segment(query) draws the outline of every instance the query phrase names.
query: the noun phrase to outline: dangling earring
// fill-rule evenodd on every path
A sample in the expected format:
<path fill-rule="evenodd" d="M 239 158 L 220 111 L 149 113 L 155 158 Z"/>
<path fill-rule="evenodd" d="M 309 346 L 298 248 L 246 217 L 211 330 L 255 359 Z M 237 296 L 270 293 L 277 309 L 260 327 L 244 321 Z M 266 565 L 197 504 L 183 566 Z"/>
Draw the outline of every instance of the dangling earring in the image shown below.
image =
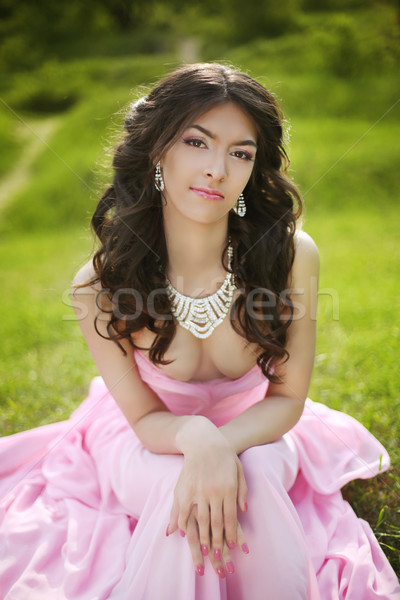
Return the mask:
<path fill-rule="evenodd" d="M 158 192 L 162 192 L 163 191 L 165 186 L 163 178 L 161 172 L 160 161 L 156 164 L 155 173 L 155 187 Z"/>
<path fill-rule="evenodd" d="M 244 197 L 243 193 L 241 193 L 234 207 L 234 211 L 238 214 L 239 217 L 244 217 L 246 213 L 246 206 Z"/>

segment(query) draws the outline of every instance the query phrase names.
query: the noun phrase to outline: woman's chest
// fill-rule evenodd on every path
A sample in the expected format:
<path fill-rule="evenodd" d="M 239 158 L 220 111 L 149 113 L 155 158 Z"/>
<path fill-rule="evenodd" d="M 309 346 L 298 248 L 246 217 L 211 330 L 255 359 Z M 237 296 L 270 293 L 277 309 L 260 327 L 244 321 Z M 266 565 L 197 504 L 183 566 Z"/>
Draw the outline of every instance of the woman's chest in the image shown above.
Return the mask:
<path fill-rule="evenodd" d="M 200 339 L 178 324 L 175 335 L 164 356 L 164 360 L 173 360 L 170 365 L 157 365 L 168 376 L 183 381 L 207 381 L 225 376 L 234 379 L 241 377 L 251 369 L 256 363 L 258 352 L 256 345 L 248 344 L 247 340 L 234 331 L 228 315 L 208 338 Z M 133 339 L 136 344 L 144 348 L 149 348 L 156 335 L 146 329 L 135 334 Z M 147 351 L 143 352 L 148 355 Z"/>

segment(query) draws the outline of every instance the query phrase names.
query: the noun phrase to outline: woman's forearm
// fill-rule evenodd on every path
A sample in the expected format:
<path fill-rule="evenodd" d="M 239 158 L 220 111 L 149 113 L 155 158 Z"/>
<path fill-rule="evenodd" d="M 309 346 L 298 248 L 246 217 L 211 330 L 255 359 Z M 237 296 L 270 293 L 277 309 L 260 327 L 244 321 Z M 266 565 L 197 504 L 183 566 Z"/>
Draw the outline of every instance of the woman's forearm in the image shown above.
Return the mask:
<path fill-rule="evenodd" d="M 284 396 L 269 396 L 257 403 L 224 425 L 219 428 L 222 433 L 238 454 L 250 447 L 269 443 L 277 440 L 297 423 L 303 411 L 304 404 L 301 400 Z"/>
<path fill-rule="evenodd" d="M 261 445 L 275 441 L 292 428 L 298 421 L 303 411 L 304 403 L 298 399 L 282 396 L 270 396 L 257 403 L 224 425 L 218 428 L 206 417 L 198 415 L 177 416 L 168 411 L 156 411 L 148 413 L 137 422 L 134 427 L 135 432 L 145 447 L 154 453 L 163 454 L 184 454 L 194 451 L 201 451 L 202 446 L 221 442 L 221 435 L 234 449 L 237 455 L 252 446 Z"/>
<path fill-rule="evenodd" d="M 168 411 L 155 411 L 147 414 L 140 419 L 134 426 L 134 431 L 144 446 L 149 450 L 158 454 L 185 454 L 192 451 L 201 451 L 202 444 L 218 438 L 225 439 L 221 434 L 218 429 L 210 420 L 203 416 L 197 415 L 177 416 Z"/>

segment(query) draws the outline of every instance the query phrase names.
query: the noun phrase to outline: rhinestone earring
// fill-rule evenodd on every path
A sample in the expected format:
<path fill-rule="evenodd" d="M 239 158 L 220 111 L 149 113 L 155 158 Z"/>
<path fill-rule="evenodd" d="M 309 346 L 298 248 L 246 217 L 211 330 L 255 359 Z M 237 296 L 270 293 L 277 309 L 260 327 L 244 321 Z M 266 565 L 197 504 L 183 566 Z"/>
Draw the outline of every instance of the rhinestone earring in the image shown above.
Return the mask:
<path fill-rule="evenodd" d="M 244 217 L 246 213 L 246 206 L 244 197 L 243 193 L 241 193 L 234 207 L 234 211 L 238 214 L 239 217 Z"/>
<path fill-rule="evenodd" d="M 156 164 L 155 173 L 155 187 L 158 192 L 162 192 L 163 191 L 165 186 L 161 171 L 160 161 Z"/>

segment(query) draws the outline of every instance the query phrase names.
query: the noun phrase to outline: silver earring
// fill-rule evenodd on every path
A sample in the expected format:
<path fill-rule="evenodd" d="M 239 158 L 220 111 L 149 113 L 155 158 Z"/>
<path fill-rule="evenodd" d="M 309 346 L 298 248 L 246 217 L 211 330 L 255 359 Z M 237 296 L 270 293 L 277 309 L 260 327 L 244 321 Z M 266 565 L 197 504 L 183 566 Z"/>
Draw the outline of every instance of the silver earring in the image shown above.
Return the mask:
<path fill-rule="evenodd" d="M 156 164 L 155 173 L 155 187 L 158 192 L 162 192 L 163 191 L 165 186 L 161 171 L 160 161 Z"/>
<path fill-rule="evenodd" d="M 243 193 L 241 193 L 234 207 L 234 211 L 238 214 L 239 217 L 244 217 L 246 213 L 246 206 L 244 197 Z"/>
<path fill-rule="evenodd" d="M 233 249 L 231 243 L 231 238 L 229 235 L 228 243 L 229 243 L 227 252 L 228 264 L 228 271 L 230 271 L 232 267 L 233 251 Z"/>

